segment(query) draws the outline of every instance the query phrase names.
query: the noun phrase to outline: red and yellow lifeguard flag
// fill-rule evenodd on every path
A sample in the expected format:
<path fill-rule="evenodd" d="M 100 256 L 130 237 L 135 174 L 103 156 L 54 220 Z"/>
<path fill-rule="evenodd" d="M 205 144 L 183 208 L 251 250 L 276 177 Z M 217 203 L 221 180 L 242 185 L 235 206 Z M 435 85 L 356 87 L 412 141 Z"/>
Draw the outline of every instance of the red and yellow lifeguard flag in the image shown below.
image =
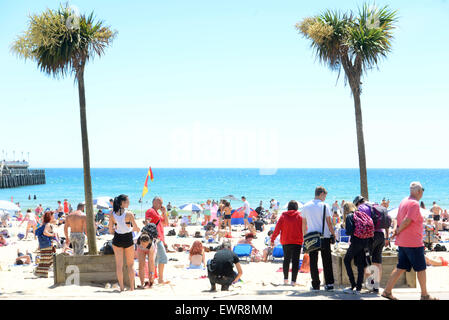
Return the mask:
<path fill-rule="evenodd" d="M 149 171 L 148 171 L 147 175 L 143 189 L 142 194 L 142 200 L 143 198 L 146 194 L 148 191 L 148 179 L 149 177 L 152 182 L 154 178 L 153 175 L 151 167 L 149 167 Z"/>

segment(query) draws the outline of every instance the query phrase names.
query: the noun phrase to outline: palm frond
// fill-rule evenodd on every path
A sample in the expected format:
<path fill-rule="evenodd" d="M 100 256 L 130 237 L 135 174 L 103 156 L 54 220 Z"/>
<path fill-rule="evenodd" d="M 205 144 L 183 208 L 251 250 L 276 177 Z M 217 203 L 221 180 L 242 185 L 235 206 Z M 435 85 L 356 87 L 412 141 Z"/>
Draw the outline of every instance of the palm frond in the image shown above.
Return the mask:
<path fill-rule="evenodd" d="M 106 48 L 111 44 L 117 33 L 109 28 L 104 26 L 102 21 L 96 21 L 93 12 L 88 15 L 82 15 L 77 18 L 79 23 L 74 27 L 69 27 L 68 21 L 73 18 L 73 14 L 67 4 L 56 10 L 52 10 L 48 9 L 39 15 L 34 15 L 30 16 L 28 29 L 12 44 L 11 50 L 19 56 L 25 59 L 31 59 L 37 62 L 38 68 L 42 71 L 57 78 L 66 76 L 69 73 L 77 74 L 79 68 L 84 67 L 85 63 L 95 56 L 102 56 Z"/>

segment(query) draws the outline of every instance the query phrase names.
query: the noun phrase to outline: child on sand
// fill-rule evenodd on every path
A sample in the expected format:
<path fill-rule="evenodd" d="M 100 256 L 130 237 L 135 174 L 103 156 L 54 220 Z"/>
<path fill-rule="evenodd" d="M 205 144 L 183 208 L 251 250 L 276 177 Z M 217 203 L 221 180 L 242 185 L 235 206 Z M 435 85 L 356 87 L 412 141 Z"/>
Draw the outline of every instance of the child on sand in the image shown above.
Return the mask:
<path fill-rule="evenodd" d="M 189 234 L 187 230 L 186 229 L 186 223 L 182 222 L 184 223 L 181 223 L 181 229 L 178 233 L 178 237 L 189 237 Z"/>

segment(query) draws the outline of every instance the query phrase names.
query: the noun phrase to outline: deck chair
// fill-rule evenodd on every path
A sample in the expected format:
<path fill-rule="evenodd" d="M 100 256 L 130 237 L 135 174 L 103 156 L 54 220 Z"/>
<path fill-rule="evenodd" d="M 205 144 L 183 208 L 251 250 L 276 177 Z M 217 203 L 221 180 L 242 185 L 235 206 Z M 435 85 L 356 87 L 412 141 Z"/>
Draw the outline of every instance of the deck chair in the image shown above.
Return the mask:
<path fill-rule="evenodd" d="M 193 212 L 191 216 L 190 224 L 193 225 L 197 225 L 199 214 L 200 213 Z"/>
<path fill-rule="evenodd" d="M 233 251 L 239 258 L 246 258 L 246 261 L 250 261 L 251 254 L 252 250 L 252 246 L 249 244 L 238 244 L 234 246 Z"/>
<path fill-rule="evenodd" d="M 350 239 L 350 236 L 346 234 L 346 230 L 341 228 L 341 230 L 340 228 L 337 235 L 338 235 L 337 239 L 339 242 L 343 242 L 348 243 Z"/>
<path fill-rule="evenodd" d="M 278 245 L 273 248 L 272 257 L 272 261 L 275 261 L 276 258 L 283 258 L 284 256 L 283 249 L 282 245 Z"/>

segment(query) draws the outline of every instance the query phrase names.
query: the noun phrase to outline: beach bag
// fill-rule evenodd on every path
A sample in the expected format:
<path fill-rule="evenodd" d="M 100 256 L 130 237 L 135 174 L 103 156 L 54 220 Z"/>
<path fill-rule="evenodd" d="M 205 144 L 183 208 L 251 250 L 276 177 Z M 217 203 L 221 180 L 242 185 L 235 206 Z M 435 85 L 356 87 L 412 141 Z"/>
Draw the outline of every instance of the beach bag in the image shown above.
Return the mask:
<path fill-rule="evenodd" d="M 370 209 L 371 214 L 371 218 L 372 218 L 375 230 L 382 229 L 390 228 L 392 221 L 391 217 L 388 214 L 388 209 L 380 205 L 376 204 L 366 204 Z"/>
<path fill-rule="evenodd" d="M 201 233 L 200 231 L 196 231 L 194 237 L 195 238 L 202 238 Z"/>
<path fill-rule="evenodd" d="M 100 250 L 100 253 L 101 251 L 103 255 L 109 255 L 114 254 L 114 251 L 112 245 L 112 240 L 109 240 L 105 242 L 103 246 Z"/>
<path fill-rule="evenodd" d="M 169 230 L 167 234 L 167 236 L 175 236 L 176 234 L 175 230 L 173 229 L 171 230 Z"/>
<path fill-rule="evenodd" d="M 315 251 L 317 251 L 321 249 L 323 236 L 324 235 L 325 215 L 326 205 L 324 205 L 323 208 L 323 216 L 322 231 L 321 233 L 316 231 L 307 233 L 304 237 L 303 245 L 303 249 L 304 253 L 309 253 Z"/>
<path fill-rule="evenodd" d="M 372 219 L 366 213 L 359 211 L 355 211 L 353 215 L 354 223 L 354 231 L 353 235 L 361 239 L 365 239 L 374 237 L 374 224 Z"/>
<path fill-rule="evenodd" d="M 43 236 L 43 233 L 45 228 L 45 224 L 42 225 L 35 230 L 35 234 L 38 238 Z"/>

